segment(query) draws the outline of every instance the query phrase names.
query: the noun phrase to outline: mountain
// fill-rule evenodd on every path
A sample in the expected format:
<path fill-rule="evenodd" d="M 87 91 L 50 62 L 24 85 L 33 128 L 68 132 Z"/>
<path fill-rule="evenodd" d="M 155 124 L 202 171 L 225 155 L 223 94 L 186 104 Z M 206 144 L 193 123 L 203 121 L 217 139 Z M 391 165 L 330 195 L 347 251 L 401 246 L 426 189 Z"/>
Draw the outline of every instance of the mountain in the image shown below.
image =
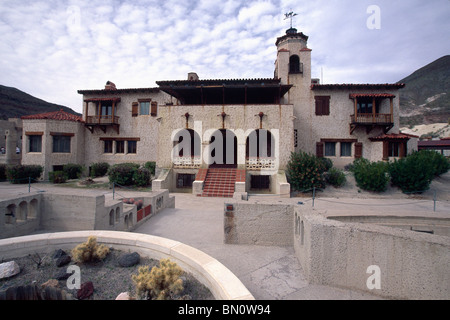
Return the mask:
<path fill-rule="evenodd" d="M 25 115 L 30 115 L 55 111 L 62 109 L 67 112 L 77 115 L 81 115 L 70 108 L 63 106 L 47 102 L 32 96 L 16 88 L 0 85 L 0 119 L 5 120 L 9 118 L 19 118 Z"/>
<path fill-rule="evenodd" d="M 427 65 L 421 68 L 398 82 L 406 84 L 405 88 L 400 91 L 400 121 L 402 126 L 407 126 L 438 123 L 448 123 L 450 120 L 450 55 L 446 55 Z"/>

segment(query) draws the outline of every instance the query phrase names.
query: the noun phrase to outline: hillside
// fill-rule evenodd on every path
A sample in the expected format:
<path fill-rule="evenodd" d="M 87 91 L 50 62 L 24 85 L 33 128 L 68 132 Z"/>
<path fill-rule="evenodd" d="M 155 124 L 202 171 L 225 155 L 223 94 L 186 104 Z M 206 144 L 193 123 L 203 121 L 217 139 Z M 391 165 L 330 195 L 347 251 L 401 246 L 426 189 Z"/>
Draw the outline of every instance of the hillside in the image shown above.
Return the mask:
<path fill-rule="evenodd" d="M 25 115 L 29 115 L 55 111 L 62 109 L 67 112 L 78 115 L 80 114 L 70 108 L 63 106 L 47 102 L 32 96 L 18 89 L 1 85 L 0 86 L 0 119 L 17 118 Z"/>
<path fill-rule="evenodd" d="M 450 120 L 450 55 L 446 55 L 416 71 L 407 77 L 398 82 L 405 83 L 406 87 L 400 91 L 400 121 L 402 126 L 407 126 L 428 124 L 437 123 L 448 123 Z"/>

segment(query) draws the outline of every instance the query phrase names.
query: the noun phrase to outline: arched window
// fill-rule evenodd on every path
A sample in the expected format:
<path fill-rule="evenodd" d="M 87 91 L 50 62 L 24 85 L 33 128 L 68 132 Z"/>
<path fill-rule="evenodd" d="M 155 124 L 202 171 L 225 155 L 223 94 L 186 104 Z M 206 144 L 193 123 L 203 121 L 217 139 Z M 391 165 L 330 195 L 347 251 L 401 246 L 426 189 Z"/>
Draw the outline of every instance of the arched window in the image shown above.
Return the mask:
<path fill-rule="evenodd" d="M 289 73 L 293 73 L 293 74 L 302 72 L 301 67 L 299 56 L 295 55 L 292 55 L 289 60 Z"/>
<path fill-rule="evenodd" d="M 177 134 L 174 138 L 174 157 L 197 157 L 201 155 L 201 141 L 200 137 L 198 133 L 191 129 L 184 129 L 177 133 Z"/>

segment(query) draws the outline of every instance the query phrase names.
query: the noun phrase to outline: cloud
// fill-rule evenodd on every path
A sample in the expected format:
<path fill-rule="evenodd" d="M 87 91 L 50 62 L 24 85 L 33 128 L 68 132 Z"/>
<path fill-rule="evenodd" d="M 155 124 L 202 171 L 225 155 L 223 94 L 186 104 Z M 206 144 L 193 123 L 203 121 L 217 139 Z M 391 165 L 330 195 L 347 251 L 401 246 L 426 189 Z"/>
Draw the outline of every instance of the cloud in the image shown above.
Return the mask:
<path fill-rule="evenodd" d="M 2 0 L 0 4 L 0 64 L 1 84 L 15 87 L 45 100 L 71 107 L 81 113 L 82 102 L 76 90 L 102 88 L 108 79 L 120 87 L 154 87 L 157 80 L 184 79 L 190 71 L 197 72 L 201 78 L 249 78 L 272 77 L 276 52 L 275 41 L 289 26 L 289 21 L 284 19 L 284 13 L 292 10 L 299 14 L 293 20 L 293 25 L 310 37 L 308 45 L 312 50 L 313 76 L 319 77 L 323 68 L 325 82 L 391 82 L 399 80 L 415 70 L 449 52 L 448 36 L 450 9 L 448 0 L 395 2 L 386 0 L 377 0 L 376 4 L 381 8 L 381 30 L 369 30 L 366 25 L 367 7 L 376 2 L 360 1 L 252 0 L 248 1 L 226 0 L 161 1 L 157 0 L 110 1 Z"/>

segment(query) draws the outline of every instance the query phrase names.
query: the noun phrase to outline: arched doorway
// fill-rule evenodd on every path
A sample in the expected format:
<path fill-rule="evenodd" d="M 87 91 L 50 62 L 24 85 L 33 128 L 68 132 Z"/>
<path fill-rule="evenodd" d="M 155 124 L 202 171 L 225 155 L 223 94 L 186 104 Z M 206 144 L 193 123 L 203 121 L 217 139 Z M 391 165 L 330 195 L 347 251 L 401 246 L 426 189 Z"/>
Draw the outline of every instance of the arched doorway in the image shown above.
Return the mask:
<path fill-rule="evenodd" d="M 215 131 L 212 135 L 210 139 L 209 152 L 209 162 L 210 168 L 237 168 L 237 160 L 238 144 L 236 135 L 232 131 L 225 129 L 220 129 Z"/>
<path fill-rule="evenodd" d="M 270 131 L 263 129 L 257 129 L 252 131 L 247 138 L 246 143 L 246 158 L 270 158 L 274 157 L 275 153 L 275 143 L 274 138 Z"/>

